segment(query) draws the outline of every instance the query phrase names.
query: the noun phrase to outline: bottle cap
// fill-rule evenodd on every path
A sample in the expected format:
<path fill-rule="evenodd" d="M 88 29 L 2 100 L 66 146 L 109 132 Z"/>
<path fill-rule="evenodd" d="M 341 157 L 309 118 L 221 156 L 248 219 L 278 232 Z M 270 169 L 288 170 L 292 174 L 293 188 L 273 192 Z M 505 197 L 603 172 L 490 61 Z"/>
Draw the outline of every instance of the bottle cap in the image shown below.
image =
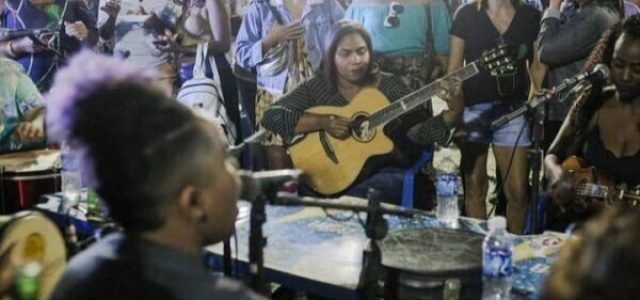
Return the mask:
<path fill-rule="evenodd" d="M 500 216 L 495 216 L 497 217 L 493 217 L 488 220 L 488 227 L 490 231 L 492 231 L 498 229 L 505 229 L 506 227 L 506 220 L 504 217 Z"/>

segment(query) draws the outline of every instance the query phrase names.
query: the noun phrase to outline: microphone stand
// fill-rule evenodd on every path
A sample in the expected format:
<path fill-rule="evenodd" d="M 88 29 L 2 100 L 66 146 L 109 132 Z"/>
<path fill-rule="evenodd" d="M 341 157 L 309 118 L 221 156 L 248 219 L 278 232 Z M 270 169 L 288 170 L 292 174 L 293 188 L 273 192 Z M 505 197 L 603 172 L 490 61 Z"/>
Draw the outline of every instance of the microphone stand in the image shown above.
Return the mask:
<path fill-rule="evenodd" d="M 541 191 L 540 177 L 542 170 L 541 166 L 543 159 L 543 152 L 542 145 L 544 134 L 544 121 L 545 113 L 543 104 L 550 100 L 561 92 L 576 84 L 579 80 L 565 80 L 563 83 L 547 91 L 543 94 L 532 99 L 520 108 L 493 121 L 491 125 L 492 129 L 498 129 L 517 117 L 526 114 L 529 121 L 533 124 L 532 133 L 532 143 L 533 147 L 528 152 L 528 157 L 530 161 L 532 177 L 529 207 L 529 222 L 532 233 L 540 233 L 542 224 L 538 224 L 538 214 L 537 207 L 538 201 Z"/>
<path fill-rule="evenodd" d="M 538 106 L 530 118 L 533 125 L 532 132 L 532 148 L 528 152 L 532 177 L 531 186 L 529 208 L 530 210 L 529 219 L 531 231 L 529 234 L 536 234 L 542 231 L 543 224 L 538 224 L 539 216 L 539 212 L 537 208 L 541 191 L 541 185 L 540 178 L 542 171 L 542 163 L 544 155 L 544 151 L 542 148 L 542 144 L 544 140 L 544 130 L 545 108 L 544 106 Z"/>
<path fill-rule="evenodd" d="M 267 242 L 267 238 L 263 234 L 262 226 L 267 220 L 265 209 L 266 203 L 269 197 L 264 194 L 260 194 L 252 202 L 250 214 L 249 256 L 249 275 L 248 282 L 250 287 L 255 291 L 263 295 L 268 295 L 268 291 L 265 287 L 264 280 L 264 256 L 263 249 Z M 274 188 L 275 192 L 271 195 L 274 197 L 278 190 Z"/>
<path fill-rule="evenodd" d="M 407 217 L 412 217 L 416 215 L 430 215 L 426 212 L 415 209 L 409 209 L 401 207 L 385 208 L 380 205 L 379 192 L 374 189 L 369 189 L 368 196 L 368 206 L 360 205 L 337 203 L 325 200 L 320 200 L 309 197 L 294 197 L 274 198 L 273 204 L 285 206 L 298 206 L 319 207 L 329 209 L 333 209 L 348 210 L 356 212 L 367 212 L 367 218 L 364 225 L 365 233 L 369 241 L 368 246 L 363 249 L 363 266 L 359 277 L 358 290 L 359 295 L 364 299 L 379 299 L 384 287 L 380 285 L 380 277 L 384 269 L 381 263 L 381 254 L 379 246 L 379 242 L 386 236 L 388 229 L 388 223 L 382 216 L 386 214 Z"/>
<path fill-rule="evenodd" d="M 380 207 L 379 191 L 370 188 L 368 192 L 368 198 L 367 217 L 365 225 L 365 233 L 369 241 L 368 247 L 364 247 L 362 262 L 363 266 L 360 274 L 358 286 L 359 293 L 365 299 L 377 299 L 382 293 L 383 286 L 378 282 L 383 271 L 381 260 L 382 256 L 378 243 L 385 237 L 388 231 L 388 223 L 383 217 Z"/>
<path fill-rule="evenodd" d="M 231 155 L 237 158 L 239 158 L 242 152 L 249 145 L 253 144 L 260 143 L 267 133 L 264 129 L 248 137 L 239 144 L 237 145 L 230 146 L 228 150 Z M 223 240 L 223 272 L 226 276 L 231 277 L 232 275 L 232 266 L 231 247 L 230 238 L 228 238 Z M 262 213 L 258 211 L 256 213 L 260 219 L 260 215 L 264 215 L 264 207 Z M 265 215 L 265 219 L 262 223 L 267 220 Z M 252 218 L 253 216 L 253 208 L 252 210 Z M 240 274 L 236 274 L 237 277 Z M 259 280 L 256 277 L 255 280 Z M 259 291 L 257 288 L 255 291 Z"/>

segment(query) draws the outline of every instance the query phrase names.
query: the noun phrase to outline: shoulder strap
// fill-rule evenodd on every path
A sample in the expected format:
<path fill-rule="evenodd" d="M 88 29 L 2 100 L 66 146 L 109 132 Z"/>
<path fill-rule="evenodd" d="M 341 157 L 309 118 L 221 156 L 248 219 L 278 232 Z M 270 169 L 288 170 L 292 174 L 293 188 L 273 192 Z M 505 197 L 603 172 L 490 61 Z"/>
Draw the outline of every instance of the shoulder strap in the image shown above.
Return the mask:
<path fill-rule="evenodd" d="M 222 86 L 221 79 L 218 67 L 214 56 L 213 55 L 209 57 L 209 63 L 210 63 L 213 75 L 213 79 L 215 83 L 219 98 L 224 102 L 225 102 L 224 95 L 222 90 Z"/>
<path fill-rule="evenodd" d="M 198 79 L 205 78 L 205 74 L 206 70 L 205 64 L 208 50 L 208 44 L 206 43 L 198 43 L 196 53 L 195 61 L 193 71 L 193 77 L 194 79 Z"/>

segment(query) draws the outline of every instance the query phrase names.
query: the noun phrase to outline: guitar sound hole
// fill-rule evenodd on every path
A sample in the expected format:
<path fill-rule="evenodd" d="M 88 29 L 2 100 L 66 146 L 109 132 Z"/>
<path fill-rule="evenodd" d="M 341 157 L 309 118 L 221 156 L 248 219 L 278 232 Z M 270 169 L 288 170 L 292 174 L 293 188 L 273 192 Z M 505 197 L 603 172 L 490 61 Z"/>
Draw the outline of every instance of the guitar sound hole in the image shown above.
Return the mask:
<path fill-rule="evenodd" d="M 352 135 L 355 140 L 362 142 L 367 142 L 371 140 L 375 137 L 375 130 L 369 130 L 369 120 L 367 115 L 363 114 L 357 114 L 353 119 L 351 127 L 352 131 Z"/>

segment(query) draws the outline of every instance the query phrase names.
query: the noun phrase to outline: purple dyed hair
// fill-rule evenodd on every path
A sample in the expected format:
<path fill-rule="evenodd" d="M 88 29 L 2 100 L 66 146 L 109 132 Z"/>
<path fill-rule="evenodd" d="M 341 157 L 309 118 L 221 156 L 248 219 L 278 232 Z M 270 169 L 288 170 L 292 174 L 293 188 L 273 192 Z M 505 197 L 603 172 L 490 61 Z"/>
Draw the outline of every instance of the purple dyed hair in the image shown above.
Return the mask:
<path fill-rule="evenodd" d="M 94 175 L 93 160 L 89 154 L 88 147 L 79 139 L 73 136 L 73 129 L 75 125 L 76 104 L 82 101 L 91 101 L 90 96 L 100 90 L 124 84 L 138 84 L 147 88 L 162 90 L 155 80 L 155 73 L 141 70 L 132 66 L 121 59 L 95 53 L 89 50 L 84 50 L 70 59 L 68 65 L 56 73 L 54 80 L 54 84 L 45 96 L 47 134 L 50 140 L 59 143 L 65 141 L 78 153 L 83 177 L 83 183 L 90 187 L 96 187 L 97 183 Z"/>

